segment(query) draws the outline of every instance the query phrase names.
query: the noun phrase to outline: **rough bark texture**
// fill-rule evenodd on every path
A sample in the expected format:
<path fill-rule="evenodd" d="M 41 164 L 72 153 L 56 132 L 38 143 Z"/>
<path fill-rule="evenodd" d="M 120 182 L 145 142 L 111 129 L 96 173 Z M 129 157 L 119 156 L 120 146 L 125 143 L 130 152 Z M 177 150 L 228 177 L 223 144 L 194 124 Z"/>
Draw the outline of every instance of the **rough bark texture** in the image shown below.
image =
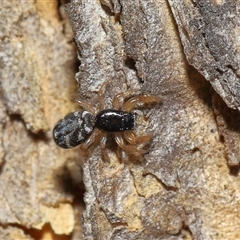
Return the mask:
<path fill-rule="evenodd" d="M 238 232 L 239 220 L 239 177 L 235 167 L 230 169 L 225 156 L 232 165 L 237 165 L 239 161 L 239 124 L 235 122 L 239 117 L 238 110 L 229 110 L 228 106 L 239 110 L 238 45 L 237 33 L 238 29 L 237 3 L 216 1 L 169 1 L 157 0 L 143 1 L 139 0 L 121 1 L 102 0 L 101 3 L 94 1 L 73 0 L 66 7 L 72 23 L 81 64 L 77 77 L 79 84 L 79 95 L 90 101 L 94 106 L 97 102 L 96 93 L 106 79 L 111 79 L 105 98 L 110 107 L 112 97 L 119 92 L 134 88 L 140 88 L 143 93 L 159 95 L 163 103 L 142 108 L 143 114 L 149 114 L 148 121 L 138 123 L 136 133 L 150 132 L 154 136 L 148 147 L 150 152 L 144 155 L 144 161 L 140 162 L 131 157 L 122 162 L 118 158 L 110 143 L 107 150 L 110 157 L 110 163 L 102 160 L 98 146 L 83 166 L 86 191 L 85 197 L 86 209 L 83 215 L 83 227 L 84 239 L 236 239 L 240 237 Z M 217 97 L 215 90 L 223 99 Z M 227 23 L 232 19 L 231 26 Z"/>
<path fill-rule="evenodd" d="M 68 25 L 66 17 L 56 1 L 28 1 L 20 4 L 16 1 L 2 1 L 0 17 L 0 82 L 1 86 L 0 117 L 0 160 L 1 164 L 0 183 L 0 239 L 103 239 L 163 239 L 239 239 L 240 212 L 239 177 L 240 147 L 239 82 L 239 3 L 234 1 L 114 0 L 73 0 L 65 7 L 73 26 Z M 144 155 L 142 161 L 126 153 L 122 162 L 118 157 L 114 141 L 109 141 L 106 149 L 111 162 L 103 161 L 98 145 L 83 165 L 83 175 L 86 192 L 84 198 L 86 208 L 82 216 L 83 238 L 80 217 L 83 207 L 78 201 L 79 189 L 75 189 L 81 179 L 81 169 L 79 165 L 83 160 L 79 155 L 79 149 L 63 150 L 56 147 L 51 137 L 53 125 L 67 113 L 78 108 L 69 101 L 69 97 L 78 91 L 79 98 L 97 106 L 98 102 L 97 95 L 99 89 L 106 80 L 110 80 L 106 93 L 106 103 L 110 108 L 113 95 L 128 89 L 138 89 L 143 93 L 161 96 L 161 104 L 138 106 L 144 116 L 139 115 L 136 132 L 139 136 L 150 132 L 154 138 L 145 146 L 149 152 Z M 72 26 L 74 32 L 78 55 L 81 64 L 75 78 L 80 86 L 75 91 L 73 78 L 75 63 L 75 52 L 70 31 Z"/>
<path fill-rule="evenodd" d="M 168 0 L 176 21 L 186 56 L 190 64 L 194 66 L 211 84 L 215 90 L 223 99 L 229 107 L 240 110 L 240 71 L 239 67 L 240 63 L 239 40 L 239 25 L 240 16 L 239 14 L 240 2 L 232 0 L 226 1 L 212 1 L 208 0 L 188 1 L 180 1 Z"/>
<path fill-rule="evenodd" d="M 239 8 L 240 10 L 240 3 L 237 1 L 191 1 L 186 2 L 182 1 L 176 1 L 168 0 L 176 21 L 186 57 L 189 63 L 195 67 L 210 83 L 214 89 L 222 98 L 224 102 L 214 94 L 213 97 L 213 107 L 215 111 L 217 123 L 219 127 L 219 133 L 224 139 L 225 150 L 229 165 L 239 165 L 240 125 L 239 120 L 240 116 L 239 112 L 240 108 L 240 73 L 239 69 L 240 63 L 240 53 L 239 49 L 240 43 L 239 37 L 240 19 Z M 229 107 L 238 110 L 232 110 L 227 107 Z"/>
<path fill-rule="evenodd" d="M 73 196 L 69 179 L 67 167 L 71 165 L 71 159 L 76 159 L 78 150 L 67 152 L 57 148 L 52 139 L 52 129 L 55 123 L 68 112 L 75 108 L 68 99 L 75 90 L 72 86 L 76 85 L 74 80 L 75 62 L 76 55 L 72 39 L 71 28 L 65 14 L 63 16 L 63 4 L 59 10 L 57 1 L 22 1 L 12 1 L 1 1 L 0 14 L 0 64 L 1 68 L 0 75 L 1 92 L 0 111 L 0 137 L 1 141 L 0 148 L 1 163 L 0 186 L 0 239 L 41 239 L 60 239 L 61 235 L 70 234 L 74 227 L 74 221 Z"/>

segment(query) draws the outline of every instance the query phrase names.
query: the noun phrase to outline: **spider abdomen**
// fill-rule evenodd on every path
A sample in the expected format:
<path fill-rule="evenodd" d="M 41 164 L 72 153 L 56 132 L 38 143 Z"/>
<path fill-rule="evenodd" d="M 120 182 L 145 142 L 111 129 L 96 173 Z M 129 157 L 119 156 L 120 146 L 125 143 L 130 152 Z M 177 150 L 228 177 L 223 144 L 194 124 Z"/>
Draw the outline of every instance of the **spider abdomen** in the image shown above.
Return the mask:
<path fill-rule="evenodd" d="M 63 148 L 71 148 L 76 146 L 86 141 L 86 140 L 94 129 L 94 116 L 88 112 L 86 111 L 75 111 L 77 112 L 72 112 L 67 115 L 57 123 L 53 130 L 53 136 L 55 143 L 59 146 Z"/>
<path fill-rule="evenodd" d="M 127 130 L 133 130 L 135 125 L 135 117 L 134 113 L 120 110 L 108 109 L 106 109 L 101 111 L 97 114 L 95 122 L 95 126 L 99 129 L 108 132 L 117 132 Z"/>

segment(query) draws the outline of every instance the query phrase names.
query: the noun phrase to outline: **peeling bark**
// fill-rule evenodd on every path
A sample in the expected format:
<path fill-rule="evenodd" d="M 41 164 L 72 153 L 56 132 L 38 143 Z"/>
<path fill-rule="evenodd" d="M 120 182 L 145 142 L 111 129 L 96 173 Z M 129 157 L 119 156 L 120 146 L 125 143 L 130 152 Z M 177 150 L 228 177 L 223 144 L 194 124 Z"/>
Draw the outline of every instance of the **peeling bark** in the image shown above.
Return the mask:
<path fill-rule="evenodd" d="M 239 65 L 240 61 L 239 44 L 239 22 L 240 18 L 239 11 L 240 3 L 235 1 L 200 1 L 180 1 L 168 0 L 176 21 L 184 49 L 185 55 L 189 63 L 195 67 L 210 83 L 214 89 L 223 99 L 230 108 L 240 109 L 240 84 Z"/>

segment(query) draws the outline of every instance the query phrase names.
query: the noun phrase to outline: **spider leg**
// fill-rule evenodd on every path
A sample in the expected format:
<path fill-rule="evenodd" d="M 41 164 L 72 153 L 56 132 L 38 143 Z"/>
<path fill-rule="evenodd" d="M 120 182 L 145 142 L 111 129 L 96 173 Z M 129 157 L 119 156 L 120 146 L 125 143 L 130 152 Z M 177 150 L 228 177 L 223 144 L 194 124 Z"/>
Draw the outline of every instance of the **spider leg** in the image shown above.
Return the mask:
<path fill-rule="evenodd" d="M 83 143 L 81 145 L 81 149 L 85 150 L 89 148 L 91 144 L 92 145 L 95 141 L 96 135 L 97 135 L 97 131 L 94 129 L 92 133 L 88 139 Z"/>
<path fill-rule="evenodd" d="M 102 155 L 104 159 L 105 160 L 109 162 L 110 162 L 109 156 L 108 155 L 106 151 L 106 144 L 107 138 L 106 133 L 101 132 L 100 135 L 101 140 L 100 141 L 100 147 Z"/>
<path fill-rule="evenodd" d="M 85 142 L 81 144 L 80 148 L 82 151 L 83 157 L 87 158 L 88 157 L 90 153 L 92 153 L 93 150 L 86 151 L 90 146 L 91 145 L 95 142 L 97 131 L 94 129 L 91 135 Z"/>
<path fill-rule="evenodd" d="M 120 147 L 126 151 L 130 152 L 136 156 L 142 155 L 143 154 L 147 152 L 144 150 L 137 149 L 136 147 L 129 145 L 127 145 L 125 144 L 123 139 L 120 133 L 115 133 L 115 140 L 119 147 Z"/>
<path fill-rule="evenodd" d="M 133 131 L 129 130 L 128 131 L 124 131 L 124 137 L 127 142 L 131 144 L 137 145 L 148 141 L 150 140 L 152 136 L 150 135 L 146 135 L 138 137 L 137 138 Z"/>
<path fill-rule="evenodd" d="M 81 107 L 89 112 L 93 115 L 95 115 L 95 112 L 91 105 L 89 104 L 88 103 L 76 98 L 71 98 L 72 101 L 78 103 Z"/>
<path fill-rule="evenodd" d="M 128 90 L 128 91 L 116 94 L 113 99 L 112 104 L 113 108 L 119 110 L 117 109 L 121 109 L 123 106 L 123 101 L 120 100 L 123 99 L 133 94 L 139 93 L 139 90 L 135 89 L 131 89 L 133 90 Z"/>
<path fill-rule="evenodd" d="M 120 159 L 121 162 L 123 158 L 122 149 L 121 147 L 117 146 L 117 152 L 116 152 L 118 159 Z"/>
<path fill-rule="evenodd" d="M 90 145 L 92 145 L 96 140 L 97 138 L 97 142 L 98 141 L 100 137 L 100 146 L 101 152 L 103 156 L 104 159 L 108 161 L 110 161 L 106 151 L 105 149 L 106 143 L 107 138 L 105 133 L 103 133 L 96 129 L 94 129 L 94 131 L 87 141 L 81 145 L 81 149 L 84 151 L 90 147 Z M 92 148 L 91 152 L 91 154 L 93 150 Z"/>
<path fill-rule="evenodd" d="M 104 96 L 106 89 L 107 86 L 110 80 L 111 79 L 109 79 L 105 81 L 99 90 L 98 94 L 99 108 L 98 106 L 99 110 L 106 108 L 105 107 Z"/>
<path fill-rule="evenodd" d="M 131 98 L 126 102 L 125 103 L 123 107 L 123 110 L 128 111 L 126 112 L 130 112 L 138 103 L 149 103 L 156 102 L 160 101 L 160 98 L 156 96 L 136 96 Z"/>

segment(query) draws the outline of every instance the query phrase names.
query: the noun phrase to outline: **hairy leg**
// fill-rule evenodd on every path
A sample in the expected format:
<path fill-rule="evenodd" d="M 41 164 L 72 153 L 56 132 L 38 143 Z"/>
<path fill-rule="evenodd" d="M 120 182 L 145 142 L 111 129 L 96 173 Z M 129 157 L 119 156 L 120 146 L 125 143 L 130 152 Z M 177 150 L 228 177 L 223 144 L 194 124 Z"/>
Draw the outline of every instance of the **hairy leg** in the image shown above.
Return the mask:
<path fill-rule="evenodd" d="M 136 96 L 131 98 L 124 104 L 123 109 L 124 110 L 128 112 L 129 112 L 139 103 L 148 103 L 159 102 L 161 99 L 159 97 L 155 96 Z"/>
<path fill-rule="evenodd" d="M 71 98 L 72 101 L 78 103 L 82 108 L 86 110 L 93 115 L 95 115 L 95 111 L 92 106 L 88 103 L 76 98 Z"/>
<path fill-rule="evenodd" d="M 128 143 L 136 145 L 146 142 L 150 140 L 152 136 L 151 135 L 147 135 L 136 137 L 136 136 L 133 131 L 129 130 L 130 131 L 124 131 L 123 136 L 124 134 L 124 138 Z"/>
<path fill-rule="evenodd" d="M 85 159 L 89 157 L 90 154 L 91 156 L 92 150 L 88 148 L 94 143 L 96 139 L 97 133 L 96 129 L 94 129 L 90 137 L 82 144 L 80 146 L 81 153 L 82 155 Z"/>
<path fill-rule="evenodd" d="M 105 81 L 99 90 L 98 94 L 99 108 L 98 106 L 99 111 L 105 108 L 104 93 L 105 95 L 106 88 L 108 84 L 110 81 L 110 79 L 109 79 Z"/>
<path fill-rule="evenodd" d="M 130 96 L 130 95 L 139 93 L 139 90 L 134 89 L 121 93 L 119 93 L 114 96 L 112 104 L 113 108 L 117 109 L 117 110 L 122 108 L 123 106 L 124 97 L 125 98 Z"/>
<path fill-rule="evenodd" d="M 108 155 L 106 151 L 106 144 L 107 138 L 106 133 L 100 132 L 100 147 L 102 155 L 104 159 L 105 160 L 109 162 L 110 162 L 110 160 Z"/>
<path fill-rule="evenodd" d="M 146 151 L 141 149 L 141 150 L 136 148 L 136 147 L 131 145 L 127 145 L 125 144 L 123 139 L 120 133 L 115 133 L 115 140 L 119 147 L 120 147 L 124 150 L 131 153 L 132 154 L 136 156 L 139 156 L 145 153 L 146 153 Z"/>

